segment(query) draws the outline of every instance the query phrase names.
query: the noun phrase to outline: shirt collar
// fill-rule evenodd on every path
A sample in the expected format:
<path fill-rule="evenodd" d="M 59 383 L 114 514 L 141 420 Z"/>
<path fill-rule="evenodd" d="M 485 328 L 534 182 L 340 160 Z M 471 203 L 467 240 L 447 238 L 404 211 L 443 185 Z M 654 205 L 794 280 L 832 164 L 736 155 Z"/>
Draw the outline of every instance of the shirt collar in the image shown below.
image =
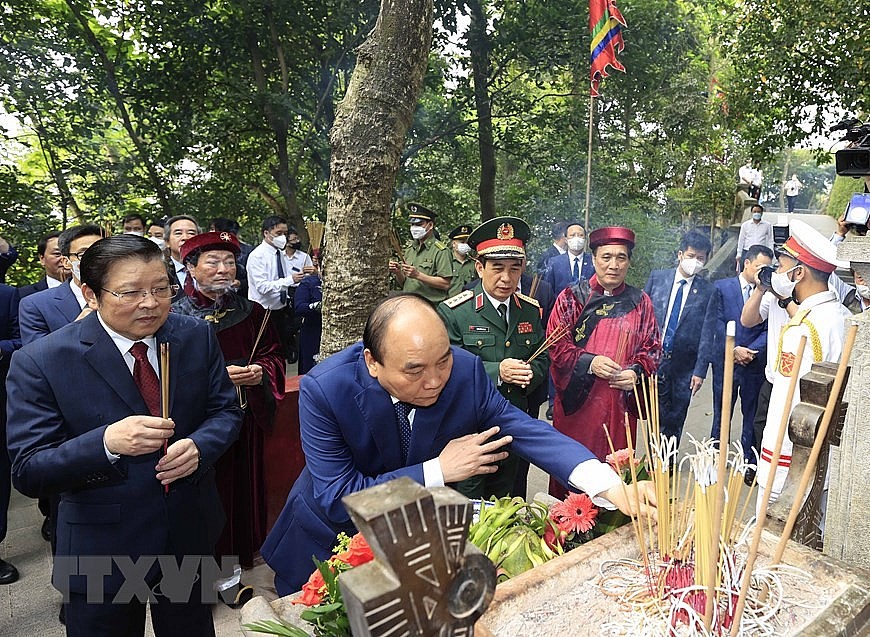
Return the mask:
<path fill-rule="evenodd" d="M 79 307 L 83 309 L 87 304 L 86 300 L 85 300 L 80 286 L 75 283 L 71 277 L 70 279 L 70 288 L 73 293 L 79 304 Z"/>
<path fill-rule="evenodd" d="M 174 268 L 176 272 L 183 271 L 185 271 L 185 266 L 180 262 L 170 255 L 170 258 L 173 264 Z"/>
<path fill-rule="evenodd" d="M 738 275 L 740 287 L 742 291 L 748 285 L 752 286 L 754 289 L 754 283 L 749 281 L 744 278 L 742 274 Z"/>
<path fill-rule="evenodd" d="M 608 292 L 599 282 L 595 273 L 590 280 L 590 287 L 596 292 L 605 296 L 615 296 L 621 294 L 625 290 L 626 286 L 625 281 L 611 292 Z"/>
<path fill-rule="evenodd" d="M 49 290 L 50 289 L 61 286 L 63 282 L 50 276 L 46 275 L 46 282 Z"/>
<path fill-rule="evenodd" d="M 488 299 L 492 305 L 496 310 L 500 304 L 504 304 L 510 307 L 510 296 L 507 300 L 501 301 L 492 296 L 481 286 L 481 288 L 484 294 Z"/>
<path fill-rule="evenodd" d="M 814 294 L 803 300 L 799 305 L 799 309 L 811 309 L 825 303 L 833 301 L 839 302 L 838 296 L 832 290 L 825 290 L 825 291 Z"/>
<path fill-rule="evenodd" d="M 137 342 L 144 342 L 151 350 L 156 349 L 156 337 L 153 335 L 135 341 L 123 336 L 112 329 L 106 324 L 97 310 L 97 316 L 100 323 L 106 331 L 122 355 L 129 353 L 130 348 Z"/>

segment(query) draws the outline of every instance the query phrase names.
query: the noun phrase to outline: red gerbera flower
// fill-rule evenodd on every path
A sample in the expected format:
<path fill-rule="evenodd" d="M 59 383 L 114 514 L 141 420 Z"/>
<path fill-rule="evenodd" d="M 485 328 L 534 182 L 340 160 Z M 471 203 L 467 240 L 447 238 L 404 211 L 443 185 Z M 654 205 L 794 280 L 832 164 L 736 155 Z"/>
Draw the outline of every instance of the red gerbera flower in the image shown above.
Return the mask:
<path fill-rule="evenodd" d="M 590 498 L 585 494 L 570 493 L 564 501 L 552 505 L 551 512 L 551 517 L 558 525 L 560 529 L 568 533 L 575 532 L 584 533 L 590 530 L 594 525 L 598 510 L 593 504 Z"/>
<path fill-rule="evenodd" d="M 293 600 L 293 604 L 303 604 L 307 606 L 315 606 L 321 603 L 326 589 L 326 585 L 322 575 L 319 569 L 315 569 L 308 581 L 302 588 L 302 594 L 297 600 Z"/>
<path fill-rule="evenodd" d="M 357 533 L 350 539 L 347 550 L 335 556 L 335 558 L 353 567 L 369 562 L 374 558 L 372 550 L 361 533 Z"/>

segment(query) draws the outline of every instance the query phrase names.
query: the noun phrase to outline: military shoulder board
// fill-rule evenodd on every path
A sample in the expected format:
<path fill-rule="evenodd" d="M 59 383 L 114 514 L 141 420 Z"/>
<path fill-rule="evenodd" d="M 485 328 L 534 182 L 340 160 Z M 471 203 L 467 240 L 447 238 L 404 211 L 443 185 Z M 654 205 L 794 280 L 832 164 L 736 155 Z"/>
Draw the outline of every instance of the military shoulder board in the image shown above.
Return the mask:
<path fill-rule="evenodd" d="M 541 307 L 539 303 L 535 298 L 525 295 L 521 293 L 517 292 L 516 295 L 523 300 L 537 307 Z"/>
<path fill-rule="evenodd" d="M 466 290 L 444 301 L 445 305 L 446 305 L 452 309 L 456 307 L 464 302 L 469 300 L 473 298 L 474 294 L 472 290 Z"/>
<path fill-rule="evenodd" d="M 443 250 L 447 249 L 448 246 L 446 244 L 439 240 L 435 240 L 434 244 L 439 250 Z"/>

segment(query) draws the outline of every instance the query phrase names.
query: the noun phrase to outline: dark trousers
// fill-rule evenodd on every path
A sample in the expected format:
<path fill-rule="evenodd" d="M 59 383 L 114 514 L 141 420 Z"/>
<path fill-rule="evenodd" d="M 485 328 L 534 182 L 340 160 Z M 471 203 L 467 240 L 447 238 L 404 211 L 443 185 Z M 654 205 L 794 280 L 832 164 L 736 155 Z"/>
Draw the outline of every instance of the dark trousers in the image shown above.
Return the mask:
<path fill-rule="evenodd" d="M 797 196 L 790 196 L 786 195 L 787 203 L 787 210 L 790 214 L 794 211 L 796 203 Z"/>
<path fill-rule="evenodd" d="M 146 605 L 136 599 L 124 604 L 112 604 L 112 595 L 100 603 L 88 603 L 86 594 L 70 593 L 69 600 L 65 605 L 65 620 L 68 637 L 142 637 L 145 633 Z M 201 603 L 200 580 L 193 587 L 190 599 L 187 603 L 171 603 L 160 595 L 156 596 L 156 602 L 151 604 L 152 625 L 156 637 L 215 637 L 211 606 Z"/>
<path fill-rule="evenodd" d="M 663 353 L 662 361 L 658 370 L 659 405 L 659 416 L 660 430 L 663 435 L 676 437 L 678 446 L 680 440 L 692 394 L 690 384 L 695 361 L 675 360 L 668 354 Z"/>
<path fill-rule="evenodd" d="M 0 542 L 4 541 L 7 531 L 8 525 L 7 520 L 11 491 L 11 464 L 6 443 L 6 434 L 5 399 L 2 402 L 3 411 L 0 420 L 0 443 L 2 443 L 2 447 L 0 447 Z"/>
<path fill-rule="evenodd" d="M 766 422 L 772 387 L 772 385 L 765 377 L 760 388 L 758 396 L 756 412 L 753 425 L 756 442 L 760 446 L 762 441 L 763 433 Z"/>
<path fill-rule="evenodd" d="M 754 424 L 759 392 L 764 381 L 764 358 L 756 358 L 750 365 L 746 366 L 735 365 L 731 401 L 731 408 L 732 412 L 739 393 L 741 402 L 742 424 L 741 437 L 744 459 L 754 465 L 756 456 L 752 449 L 759 453 L 758 444 L 761 439 L 755 437 Z M 723 402 L 723 382 L 724 370 L 722 364 L 713 365 L 713 418 L 711 432 L 711 438 L 718 439 L 720 434 L 721 417 Z"/>

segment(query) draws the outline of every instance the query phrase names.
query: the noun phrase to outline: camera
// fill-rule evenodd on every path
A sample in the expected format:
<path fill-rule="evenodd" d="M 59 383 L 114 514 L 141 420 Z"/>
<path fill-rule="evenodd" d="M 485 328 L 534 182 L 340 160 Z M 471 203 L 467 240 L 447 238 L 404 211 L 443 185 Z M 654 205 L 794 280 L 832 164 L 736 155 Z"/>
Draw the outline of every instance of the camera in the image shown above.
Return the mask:
<path fill-rule="evenodd" d="M 846 132 L 842 140 L 851 142 L 848 147 L 840 150 L 835 153 L 836 174 L 841 176 L 862 177 L 870 175 L 870 124 L 865 124 L 856 119 L 852 118 L 842 121 L 830 129 L 830 132 L 845 130 Z"/>
<path fill-rule="evenodd" d="M 760 285 L 765 288 L 770 289 L 772 288 L 772 277 L 778 267 L 771 265 L 764 265 L 757 270 L 757 278 Z"/>

